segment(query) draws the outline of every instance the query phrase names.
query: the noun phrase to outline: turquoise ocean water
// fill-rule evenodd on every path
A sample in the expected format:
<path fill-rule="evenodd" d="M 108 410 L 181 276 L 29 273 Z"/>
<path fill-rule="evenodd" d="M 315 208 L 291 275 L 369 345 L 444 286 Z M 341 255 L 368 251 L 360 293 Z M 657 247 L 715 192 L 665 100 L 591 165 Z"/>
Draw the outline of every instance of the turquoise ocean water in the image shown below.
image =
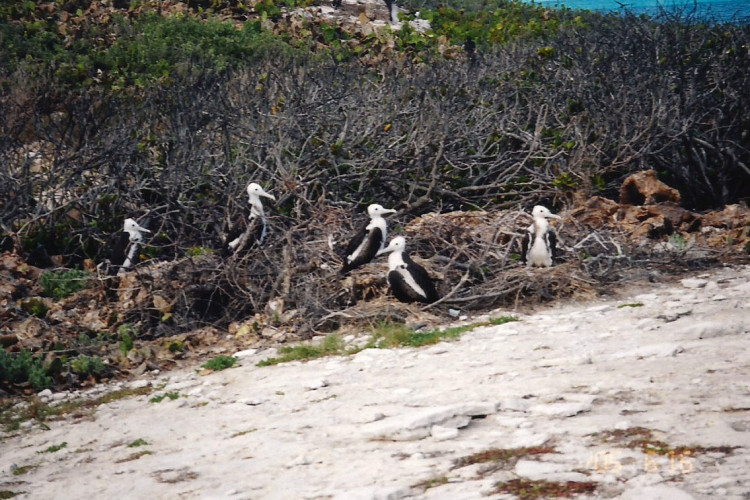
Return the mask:
<path fill-rule="evenodd" d="M 634 13 L 658 14 L 661 8 L 669 11 L 675 9 L 681 10 L 685 13 L 695 12 L 698 17 L 715 19 L 721 21 L 727 21 L 736 20 L 742 22 L 750 22 L 750 0 L 698 0 L 694 1 L 676 0 L 623 0 L 619 1 L 613 0 L 535 0 L 534 3 L 549 7 L 564 5 L 571 8 L 607 11 L 618 11 L 622 5 Z"/>

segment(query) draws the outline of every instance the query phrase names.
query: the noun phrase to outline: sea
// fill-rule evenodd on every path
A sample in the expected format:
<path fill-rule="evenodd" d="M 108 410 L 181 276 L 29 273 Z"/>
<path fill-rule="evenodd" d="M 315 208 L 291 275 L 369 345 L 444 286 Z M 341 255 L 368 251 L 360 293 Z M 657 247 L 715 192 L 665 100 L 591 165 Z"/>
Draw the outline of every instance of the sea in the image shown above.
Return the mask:
<path fill-rule="evenodd" d="M 671 12 L 676 10 L 688 16 L 723 22 L 735 22 L 746 23 L 750 22 L 750 0 L 696 0 L 692 1 L 686 0 L 534 0 L 535 4 L 549 7 L 564 6 L 575 9 L 583 9 L 610 12 L 626 9 L 637 14 L 657 15 L 661 12 Z"/>

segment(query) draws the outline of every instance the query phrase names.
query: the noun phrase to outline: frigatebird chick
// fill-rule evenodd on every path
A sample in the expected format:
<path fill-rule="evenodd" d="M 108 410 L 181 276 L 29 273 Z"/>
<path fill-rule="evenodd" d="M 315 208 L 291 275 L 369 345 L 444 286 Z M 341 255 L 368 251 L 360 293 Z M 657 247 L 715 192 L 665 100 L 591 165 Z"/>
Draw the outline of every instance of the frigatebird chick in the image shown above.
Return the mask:
<path fill-rule="evenodd" d="M 117 269 L 128 270 L 140 260 L 138 251 L 144 239 L 143 234 L 151 231 L 141 226 L 133 218 L 128 218 L 124 221 L 123 230 L 119 235 L 113 248 L 110 263 L 113 267 L 110 269 L 115 272 Z"/>
<path fill-rule="evenodd" d="M 405 249 L 405 237 L 399 236 L 392 239 L 389 245 L 377 254 L 391 253 L 388 258 L 389 269 L 387 280 L 394 295 L 401 302 L 412 302 L 433 303 L 439 299 L 439 295 L 433 282 L 426 270 L 411 259 Z"/>
<path fill-rule="evenodd" d="M 396 213 L 396 210 L 390 209 L 386 209 L 378 204 L 370 204 L 367 210 L 370 217 L 369 223 L 362 226 L 346 247 L 344 254 L 344 264 L 341 270 L 341 274 L 346 274 L 352 270 L 365 264 L 371 261 L 378 253 L 382 249 L 387 237 L 387 225 L 383 215 L 387 214 Z"/>
<path fill-rule="evenodd" d="M 553 214 L 546 207 L 538 205 L 534 207 L 532 212 L 533 222 L 527 229 L 527 233 L 522 240 L 522 258 L 528 267 L 551 267 L 557 251 L 556 245 L 558 241 L 555 233 L 550 227 L 548 220 L 549 218 L 562 219 L 557 215 Z"/>
<path fill-rule="evenodd" d="M 267 192 L 258 184 L 253 182 L 248 185 L 246 190 L 249 197 L 249 211 L 245 210 L 243 214 L 238 217 L 228 226 L 224 240 L 225 241 L 224 252 L 225 255 L 234 254 L 247 248 L 255 242 L 262 245 L 267 233 L 267 225 L 263 207 L 260 197 L 265 197 L 275 201 L 275 197 Z"/>

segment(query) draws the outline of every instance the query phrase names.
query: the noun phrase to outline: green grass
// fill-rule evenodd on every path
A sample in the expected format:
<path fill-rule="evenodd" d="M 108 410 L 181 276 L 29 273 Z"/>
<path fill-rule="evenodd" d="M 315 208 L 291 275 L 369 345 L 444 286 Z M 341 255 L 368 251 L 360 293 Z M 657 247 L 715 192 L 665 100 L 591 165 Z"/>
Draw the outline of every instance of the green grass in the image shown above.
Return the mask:
<path fill-rule="evenodd" d="M 280 356 L 275 358 L 268 358 L 257 363 L 257 366 L 269 366 L 278 364 L 284 362 L 299 360 L 308 360 L 327 356 L 344 354 L 345 344 L 339 335 L 335 334 L 330 334 L 323 339 L 319 344 L 307 344 L 295 346 L 286 346 L 279 349 Z"/>
<path fill-rule="evenodd" d="M 148 442 L 140 438 L 135 440 L 128 444 L 128 447 L 132 448 L 135 447 L 144 446 L 149 444 Z"/>
<path fill-rule="evenodd" d="M 56 406 L 51 406 L 42 402 L 38 397 L 31 398 L 25 406 L 15 407 L 12 402 L 0 407 L 0 423 L 6 431 L 18 430 L 22 421 L 35 420 L 41 423 L 70 414 L 80 417 L 93 413 L 98 406 L 129 397 L 148 394 L 153 390 L 149 387 L 135 389 L 123 389 L 105 394 L 97 398 L 72 401 L 65 401 Z"/>
<path fill-rule="evenodd" d="M 149 401 L 152 403 L 159 403 L 165 399 L 175 400 L 179 398 L 179 392 L 175 391 L 171 391 L 161 395 L 152 397 Z"/>
<path fill-rule="evenodd" d="M 26 466 L 17 467 L 13 470 L 12 474 L 15 476 L 23 475 L 37 468 L 39 466 L 33 465 L 28 465 Z"/>
<path fill-rule="evenodd" d="M 61 444 L 57 445 L 53 445 L 43 450 L 35 452 L 38 454 L 50 453 L 54 453 L 63 449 L 67 447 L 67 442 L 62 442 Z"/>
<path fill-rule="evenodd" d="M 232 367 L 237 362 L 237 358 L 230 356 L 224 356 L 222 355 L 208 361 L 202 365 L 203 368 L 214 371 L 220 371 Z"/>
<path fill-rule="evenodd" d="M 403 324 L 388 322 L 381 323 L 373 329 L 370 340 L 362 347 L 355 347 L 347 348 L 340 336 L 336 334 L 327 335 L 320 343 L 285 347 L 279 349 L 280 356 L 266 359 L 258 362 L 257 366 L 269 366 L 291 361 L 315 359 L 326 356 L 355 354 L 364 349 L 375 348 L 419 347 L 435 344 L 445 340 L 454 340 L 465 332 L 481 326 L 494 326 L 518 320 L 515 316 L 504 316 L 483 322 L 447 328 L 442 330 L 437 329 L 427 332 L 416 332 Z"/>
<path fill-rule="evenodd" d="M 627 303 L 616 306 L 618 307 L 618 309 L 629 307 L 635 308 L 636 307 L 642 307 L 644 304 L 640 302 L 635 302 L 637 303 Z"/>

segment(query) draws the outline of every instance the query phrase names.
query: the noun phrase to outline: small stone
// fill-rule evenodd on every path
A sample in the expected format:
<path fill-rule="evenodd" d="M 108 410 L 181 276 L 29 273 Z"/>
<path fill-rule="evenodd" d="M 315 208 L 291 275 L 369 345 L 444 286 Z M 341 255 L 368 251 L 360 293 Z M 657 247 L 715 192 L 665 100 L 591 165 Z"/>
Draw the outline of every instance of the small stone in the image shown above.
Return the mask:
<path fill-rule="evenodd" d="M 36 394 L 41 398 L 47 398 L 53 395 L 52 391 L 49 389 L 45 389 Z"/>
<path fill-rule="evenodd" d="M 459 436 L 459 430 L 456 428 L 440 426 L 441 425 L 432 425 L 430 432 L 431 436 L 437 441 L 443 441 L 447 440 L 454 439 Z"/>
<path fill-rule="evenodd" d="M 310 390 L 315 390 L 323 388 L 328 386 L 328 382 L 324 379 L 314 379 L 309 381 L 304 385 L 305 389 Z"/>
<path fill-rule="evenodd" d="M 130 383 L 129 386 L 132 389 L 139 389 L 147 387 L 148 387 L 152 384 L 149 381 L 140 379 L 142 380 L 136 380 Z"/>
<path fill-rule="evenodd" d="M 249 349 L 245 350 L 239 351 L 233 354 L 233 358 L 234 357 L 239 359 L 252 356 L 256 354 L 258 350 L 259 349 Z"/>
<path fill-rule="evenodd" d="M 696 289 L 705 287 L 708 281 L 704 279 L 694 278 L 687 278 L 681 280 L 682 286 L 689 289 Z"/>

